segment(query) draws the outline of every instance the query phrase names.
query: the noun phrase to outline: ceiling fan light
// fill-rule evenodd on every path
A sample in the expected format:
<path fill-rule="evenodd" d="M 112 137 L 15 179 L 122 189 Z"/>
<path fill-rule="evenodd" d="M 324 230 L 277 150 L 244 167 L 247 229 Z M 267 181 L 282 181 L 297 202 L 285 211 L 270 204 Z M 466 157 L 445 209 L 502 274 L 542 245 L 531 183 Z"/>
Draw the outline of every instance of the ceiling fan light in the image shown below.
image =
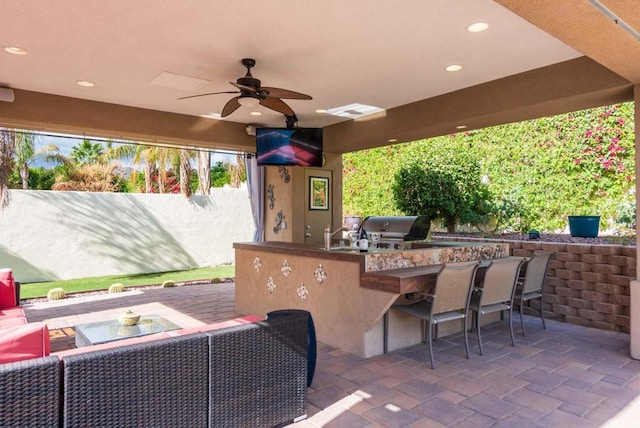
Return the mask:
<path fill-rule="evenodd" d="M 248 107 L 252 108 L 257 106 L 258 105 L 260 101 L 257 97 L 246 96 L 244 97 L 237 98 L 240 105 L 244 107 Z"/>

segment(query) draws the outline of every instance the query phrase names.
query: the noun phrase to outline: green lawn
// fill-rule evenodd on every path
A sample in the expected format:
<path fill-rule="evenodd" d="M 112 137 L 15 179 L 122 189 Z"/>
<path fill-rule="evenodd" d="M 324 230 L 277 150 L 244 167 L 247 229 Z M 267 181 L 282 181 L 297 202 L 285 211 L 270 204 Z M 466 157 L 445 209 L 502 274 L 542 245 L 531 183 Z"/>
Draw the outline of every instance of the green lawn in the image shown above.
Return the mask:
<path fill-rule="evenodd" d="M 107 290 L 111 284 L 120 283 L 126 286 L 134 286 L 160 284 L 167 280 L 171 280 L 175 282 L 220 278 L 229 278 L 235 276 L 235 266 L 231 265 L 224 265 L 215 267 L 203 268 L 184 271 L 176 271 L 156 273 L 109 276 L 85 278 L 57 281 L 34 283 L 23 283 L 21 286 L 21 298 L 33 298 L 46 296 L 48 291 L 53 288 L 61 287 L 68 293 L 74 292 L 100 290 Z"/>

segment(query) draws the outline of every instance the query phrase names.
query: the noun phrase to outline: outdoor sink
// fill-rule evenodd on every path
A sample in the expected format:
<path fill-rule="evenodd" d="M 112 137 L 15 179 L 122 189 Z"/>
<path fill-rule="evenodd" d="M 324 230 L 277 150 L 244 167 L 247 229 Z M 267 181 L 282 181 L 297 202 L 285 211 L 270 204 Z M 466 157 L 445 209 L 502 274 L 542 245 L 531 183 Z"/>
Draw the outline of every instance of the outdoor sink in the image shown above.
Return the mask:
<path fill-rule="evenodd" d="M 331 246 L 329 250 L 329 251 L 333 251 L 352 252 L 356 252 L 360 251 L 356 248 L 354 248 L 347 246 Z M 324 246 L 320 249 L 325 250 Z"/>

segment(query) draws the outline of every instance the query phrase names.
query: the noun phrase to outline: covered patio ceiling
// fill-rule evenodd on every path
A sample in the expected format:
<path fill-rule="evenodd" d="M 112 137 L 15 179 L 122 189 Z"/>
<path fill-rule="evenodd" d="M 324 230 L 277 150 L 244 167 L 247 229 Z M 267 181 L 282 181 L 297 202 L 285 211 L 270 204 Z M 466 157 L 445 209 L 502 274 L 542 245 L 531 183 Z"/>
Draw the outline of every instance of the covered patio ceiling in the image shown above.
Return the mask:
<path fill-rule="evenodd" d="M 595 0 L 457 0 L 411 0 L 400 2 L 373 0 L 299 2 L 295 0 L 180 1 L 158 0 L 91 2 L 76 0 L 52 2 L 27 0 L 4 2 L 0 35 L 0 46 L 24 48 L 26 55 L 14 55 L 0 50 L 0 85 L 14 90 L 14 102 L 0 102 L 0 126 L 118 138 L 252 152 L 256 141 L 246 133 L 246 125 L 285 126 L 284 116 L 261 106 L 254 110 L 242 107 L 224 119 L 218 118 L 226 102 L 236 94 L 222 94 L 181 100 L 177 98 L 203 93 L 235 90 L 229 83 L 244 75 L 241 58 L 256 58 L 257 64 L 251 73 L 266 86 L 289 89 L 311 95 L 313 100 L 286 100 L 297 114 L 298 126 L 325 128 L 325 150 L 334 153 L 346 152 L 505 123 L 634 99 L 634 85 L 640 84 L 640 10 L 635 3 L 623 0 L 598 0 L 618 18 L 617 22 L 594 5 Z M 382 111 L 374 115 L 341 117 L 317 112 L 355 103 L 379 107 Z M 490 25 L 486 31 L 471 34 L 465 27 L 480 21 Z M 462 65 L 460 71 L 445 71 L 447 65 Z M 78 81 L 91 81 L 93 87 L 79 86 Z"/>

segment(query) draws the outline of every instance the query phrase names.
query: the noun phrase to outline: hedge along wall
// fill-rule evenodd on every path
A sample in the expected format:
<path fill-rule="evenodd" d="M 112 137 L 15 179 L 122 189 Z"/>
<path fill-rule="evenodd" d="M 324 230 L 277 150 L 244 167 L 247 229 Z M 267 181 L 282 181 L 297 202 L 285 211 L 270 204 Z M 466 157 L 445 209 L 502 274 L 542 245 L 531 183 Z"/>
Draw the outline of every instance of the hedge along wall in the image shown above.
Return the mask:
<path fill-rule="evenodd" d="M 549 271 L 543 290 L 542 308 L 546 317 L 553 318 L 580 325 L 628 333 L 630 329 L 630 282 L 636 279 L 636 247 L 613 245 L 599 245 L 529 241 L 507 241 L 484 239 L 452 238 L 447 237 L 433 238 L 437 240 L 499 242 L 509 243 L 510 255 L 528 257 L 536 251 L 551 251 L 555 253 L 551 260 Z M 540 301 L 533 301 L 529 304 L 534 308 L 539 309 Z M 530 310 L 530 314 L 538 314 Z"/>

